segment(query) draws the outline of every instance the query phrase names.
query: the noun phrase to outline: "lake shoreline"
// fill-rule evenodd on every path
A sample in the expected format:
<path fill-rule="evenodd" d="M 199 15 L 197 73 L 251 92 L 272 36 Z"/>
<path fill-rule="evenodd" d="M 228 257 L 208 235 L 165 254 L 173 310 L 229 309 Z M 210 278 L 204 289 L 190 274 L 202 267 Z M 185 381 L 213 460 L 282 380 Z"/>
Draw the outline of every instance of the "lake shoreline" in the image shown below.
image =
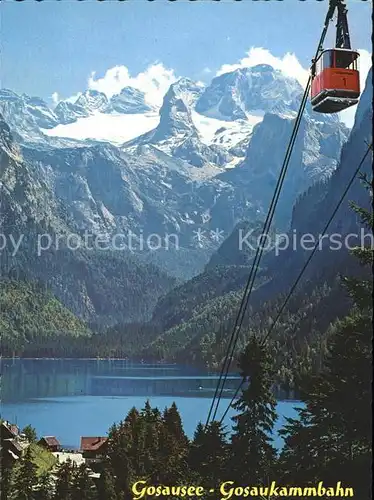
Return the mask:
<path fill-rule="evenodd" d="M 204 371 L 205 375 L 219 376 L 220 372 L 219 368 L 214 369 L 196 364 L 190 364 L 186 365 L 181 363 L 162 361 L 155 361 L 143 359 L 139 360 L 127 357 L 123 358 L 108 358 L 90 357 L 86 358 L 80 357 L 24 357 L 20 356 L 8 357 L 4 357 L 0 356 L 0 361 L 12 362 L 21 361 L 25 361 L 64 362 L 72 362 L 76 361 L 85 362 L 108 363 L 125 362 L 128 367 L 140 367 L 152 369 L 152 368 L 167 369 L 168 367 L 172 367 L 176 369 L 181 368 L 189 371 L 191 370 L 195 372 L 202 370 Z M 296 391 L 281 389 L 279 389 L 274 391 L 274 395 L 277 401 L 288 402 L 300 400 Z M 230 378 L 241 379 L 239 373 L 231 371 Z M 231 397 L 227 395 L 224 399 Z"/>
<path fill-rule="evenodd" d="M 76 359 L 58 358 L 54 359 L 38 358 L 1 358 L 2 397 L 1 417 L 18 424 L 22 429 L 29 424 L 36 429 L 41 436 L 54 436 L 68 448 L 76 449 L 82 436 L 105 436 L 113 423 L 122 421 L 133 407 L 141 411 L 148 399 L 153 408 L 157 407 L 161 411 L 175 403 L 180 413 L 187 436 L 192 439 L 198 423 L 206 420 L 216 387 L 219 374 L 189 366 L 183 366 L 176 364 L 141 364 L 128 359 L 118 360 Z M 242 377 L 235 375 L 227 380 L 217 414 L 218 420 L 229 409 L 224 420 L 228 430 L 232 427 L 231 417 L 235 414 L 235 410 L 228 407 Z M 297 418 L 295 407 L 301 406 L 298 400 L 286 396 L 277 398 L 277 431 L 285 422 L 285 418 Z M 277 447 L 281 447 L 281 441 L 276 437 Z"/>

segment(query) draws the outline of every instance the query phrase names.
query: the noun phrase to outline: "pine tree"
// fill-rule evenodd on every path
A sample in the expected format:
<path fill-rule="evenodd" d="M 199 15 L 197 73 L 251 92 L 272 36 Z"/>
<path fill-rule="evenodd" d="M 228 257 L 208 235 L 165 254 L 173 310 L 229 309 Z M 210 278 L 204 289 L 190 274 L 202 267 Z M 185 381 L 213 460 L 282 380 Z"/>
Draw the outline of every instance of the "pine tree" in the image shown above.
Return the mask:
<path fill-rule="evenodd" d="M 188 445 L 189 441 L 183 429 L 182 420 L 175 402 L 173 402 L 170 408 L 165 410 L 163 416 L 164 424 L 170 434 L 174 436 L 178 444 L 183 448 Z"/>
<path fill-rule="evenodd" d="M 38 483 L 37 472 L 37 468 L 33 461 L 31 451 L 28 447 L 26 454 L 21 460 L 21 462 L 15 476 L 15 480 L 14 487 L 15 487 L 14 498 L 18 500 L 33 500 L 35 497 L 35 489 Z"/>
<path fill-rule="evenodd" d="M 142 423 L 142 431 L 143 435 L 142 444 L 143 448 L 138 452 L 142 454 L 141 460 L 142 466 L 142 470 L 138 472 L 149 477 L 153 477 L 159 465 L 159 440 L 162 423 L 161 415 L 158 409 L 152 409 L 148 400 L 144 408 L 141 413 Z"/>
<path fill-rule="evenodd" d="M 271 435 L 276 418 L 276 402 L 272 392 L 273 376 L 273 367 L 267 347 L 260 342 L 256 337 L 252 336 L 244 352 L 240 358 L 241 375 L 248 381 L 248 386 L 244 388 L 240 397 L 233 406 L 239 413 L 233 417 L 234 423 L 231 448 L 231 457 L 229 469 L 234 480 L 239 484 L 245 485 L 250 484 L 268 484 L 271 479 L 271 473 L 274 466 L 276 454 L 275 450 L 271 443 Z"/>
<path fill-rule="evenodd" d="M 113 471 L 114 476 L 116 479 L 116 487 L 117 491 L 128 492 L 131 490 L 131 486 L 136 479 L 138 465 L 136 452 L 139 442 L 140 415 L 136 408 L 132 408 L 124 420 L 118 425 L 113 425 L 109 432 L 107 454 L 106 467 Z"/>
<path fill-rule="evenodd" d="M 3 451 L 4 451 L 0 446 L 0 484 L 1 500 L 7 500 L 10 498 L 12 490 L 12 481 L 13 471 L 11 463 L 7 459 L 6 461 Z"/>
<path fill-rule="evenodd" d="M 70 461 L 72 460 L 68 460 L 60 465 L 57 473 L 57 477 L 55 487 L 55 491 L 54 500 L 72 500 L 72 490 L 73 480 L 75 469 L 75 465 Z"/>
<path fill-rule="evenodd" d="M 53 484 L 52 479 L 49 473 L 44 473 L 39 479 L 38 485 L 36 489 L 37 494 L 36 495 L 37 500 L 50 500 L 53 498 L 52 494 L 53 488 Z"/>
<path fill-rule="evenodd" d="M 191 469 L 196 472 L 200 472 L 201 465 L 202 455 L 201 451 L 205 445 L 206 439 L 206 435 L 205 431 L 204 426 L 200 421 L 196 428 L 192 442 L 189 451 L 188 462 Z"/>
<path fill-rule="evenodd" d="M 115 487 L 115 482 L 112 473 L 108 470 L 104 470 L 102 473 L 98 482 L 98 500 L 118 500 L 118 498 Z"/>
<path fill-rule="evenodd" d="M 228 453 L 229 449 L 226 439 L 226 434 L 222 426 L 219 422 L 213 421 L 205 429 L 201 423 L 198 424 L 195 432 L 193 441 L 190 448 L 188 463 L 191 470 L 200 476 L 203 485 L 208 489 L 214 487 L 224 481 L 224 479 L 230 475 L 227 471 Z"/>
<path fill-rule="evenodd" d="M 189 476 L 187 458 L 189 441 L 183 430 L 182 421 L 177 407 L 174 402 L 171 407 L 164 410 L 161 425 L 159 429 L 159 448 L 157 465 L 154 476 L 154 480 L 168 484 L 179 484 Z"/>
<path fill-rule="evenodd" d="M 349 314 L 342 320 L 336 323 L 328 339 L 328 350 L 322 372 L 318 375 L 307 379 L 304 383 L 304 393 L 302 398 L 305 408 L 299 410 L 299 420 L 289 419 L 281 434 L 285 437 L 286 444 L 280 459 L 280 463 L 285 480 L 311 482 L 318 480 L 333 485 L 342 480 L 349 486 L 353 487 L 358 498 L 370 498 L 371 443 L 372 421 L 371 423 L 372 337 L 372 279 L 344 278 L 343 283 L 354 304 Z M 352 251 L 364 266 L 373 263 L 373 248 L 360 248 Z M 363 221 L 372 227 L 374 217 L 369 212 L 357 208 Z"/>
<path fill-rule="evenodd" d="M 26 437 L 30 443 L 36 442 L 37 440 L 37 434 L 35 428 L 34 429 L 31 425 L 27 425 L 22 431 L 23 435 L 24 433 Z"/>
<path fill-rule="evenodd" d="M 94 483 L 90 476 L 86 466 L 83 464 L 77 468 L 73 476 L 72 487 L 72 491 L 71 500 L 97 500 L 97 491 Z"/>

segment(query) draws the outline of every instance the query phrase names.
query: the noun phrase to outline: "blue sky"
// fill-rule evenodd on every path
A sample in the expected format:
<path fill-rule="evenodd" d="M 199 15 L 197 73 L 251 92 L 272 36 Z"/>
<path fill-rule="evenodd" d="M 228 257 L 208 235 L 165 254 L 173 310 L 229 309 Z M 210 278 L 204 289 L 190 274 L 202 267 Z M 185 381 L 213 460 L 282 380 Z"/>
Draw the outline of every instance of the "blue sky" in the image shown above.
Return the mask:
<path fill-rule="evenodd" d="M 263 1 L 205 0 L 169 2 L 165 0 L 130 0 L 123 2 L 108 0 L 101 2 L 95 0 L 73 1 L 16 2 L 10 0 L 1 2 L 2 61 L 1 86 L 47 99 L 54 93 L 66 98 L 86 89 L 89 77 L 94 71 L 97 79 L 104 76 L 107 70 L 116 66 L 125 66 L 132 78 L 158 61 L 160 73 L 164 69 L 172 70 L 176 76 L 185 76 L 202 81 L 209 81 L 223 65 L 232 65 L 244 58 L 251 47 L 262 47 L 268 49 L 274 57 L 283 57 L 287 52 L 294 53 L 303 67 L 308 67 L 319 37 L 327 8 L 327 1 L 305 0 Z M 349 18 L 352 43 L 355 48 L 371 50 L 371 3 L 360 0 L 348 0 Z M 331 22 L 329 40 L 333 39 L 335 25 Z"/>

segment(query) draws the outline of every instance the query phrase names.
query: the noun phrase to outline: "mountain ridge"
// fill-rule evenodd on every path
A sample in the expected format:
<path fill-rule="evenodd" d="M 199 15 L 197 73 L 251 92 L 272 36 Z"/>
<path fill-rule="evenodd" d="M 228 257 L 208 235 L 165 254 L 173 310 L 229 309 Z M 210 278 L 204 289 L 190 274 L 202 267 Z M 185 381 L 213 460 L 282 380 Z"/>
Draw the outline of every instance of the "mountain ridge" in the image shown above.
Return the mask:
<path fill-rule="evenodd" d="M 328 240 L 315 255 L 286 306 L 282 305 L 286 296 L 310 254 L 310 250 L 304 249 L 300 242 L 304 234 L 314 235 L 317 239 L 352 175 L 352 169 L 363 156 L 372 140 L 372 69 L 368 76 L 355 123 L 347 143 L 343 146 L 338 167 L 331 176 L 312 185 L 295 201 L 288 235 L 290 242 L 296 233 L 296 249 L 293 244 L 275 254 L 274 248 L 264 254 L 253 291 L 237 350 L 243 349 L 250 331 L 266 335 L 272 322 L 283 306 L 283 313 L 272 335 L 271 350 L 278 359 L 282 351 L 281 346 L 289 346 L 288 381 L 292 380 L 301 355 L 306 356 L 306 346 L 312 346 L 317 357 L 324 340 L 322 336 L 337 319 L 344 316 L 352 304 L 341 286 L 339 275 L 366 276 L 364 271 L 345 247 L 336 252 L 329 248 Z M 240 239 L 239 231 L 249 229 L 254 238 L 253 225 L 241 221 L 213 255 L 204 272 L 176 288 L 160 299 L 154 311 L 153 318 L 163 332 L 142 351 L 146 355 L 161 359 L 178 361 L 183 359 L 212 367 L 218 367 L 224 355 L 228 335 L 231 331 L 242 298 L 243 290 L 249 275 L 254 252 L 246 249 L 240 251 L 235 247 Z M 339 233 L 343 238 L 351 232 L 358 234 L 364 226 L 350 206 L 350 200 L 371 211 L 372 200 L 360 180 L 356 178 L 329 229 L 329 235 Z M 370 155 L 362 166 L 362 173 L 372 176 Z"/>
<path fill-rule="evenodd" d="M 122 144 L 93 140 L 74 140 L 50 135 L 51 130 L 40 129 L 21 98 L 16 98 L 17 104 L 10 109 L 4 91 L 0 106 L 8 112 L 5 117 L 33 174 L 47 184 L 55 203 L 63 204 L 68 215 L 79 229 L 112 238 L 117 234 L 142 233 L 147 237 L 154 233 L 162 237 L 171 233 L 176 235 L 184 252 L 173 251 L 173 263 L 170 268 L 180 278 L 191 278 L 184 263 L 189 248 L 194 256 L 201 250 L 197 267 L 192 266 L 191 273 L 200 272 L 210 253 L 218 249 L 221 237 L 227 237 L 240 220 L 256 221 L 265 212 L 270 194 L 294 119 L 294 96 L 300 96 L 300 85 L 294 80 L 287 79 L 269 66 L 261 66 L 221 76 L 233 82 L 240 74 L 239 89 L 254 87 L 252 103 L 261 98 L 273 110 L 246 116 L 245 121 L 240 116 L 231 122 L 209 118 L 196 112 L 196 107 L 204 95 L 214 90 L 214 86 L 203 87 L 187 78 L 181 79 L 171 85 L 159 111 L 159 124 L 144 134 Z M 346 130 L 343 125 L 329 118 L 322 119 L 307 114 L 301 127 L 302 137 L 295 148 L 285 206 L 289 207 L 302 192 L 315 182 L 330 176 L 336 165 L 341 147 L 346 138 Z M 78 96 L 74 103 L 65 103 L 69 110 L 91 115 L 85 119 L 82 115 L 73 125 L 85 127 L 86 120 L 125 118 L 127 124 L 135 124 L 134 120 L 143 119 L 154 112 L 134 113 L 133 103 L 141 108 L 145 102 L 144 94 L 127 87 L 124 94 L 131 109 L 124 107 L 122 115 L 111 116 L 110 102 L 103 93 L 91 90 Z M 281 113 L 274 111 L 273 93 L 279 77 L 280 93 L 285 92 Z M 167 269 L 168 254 L 162 250 L 155 259 L 149 252 L 141 256 L 159 263 L 163 269 Z M 278 227 L 286 227 L 290 220 L 291 214 L 287 207 L 277 221 Z M 236 86 L 223 85 L 227 98 L 234 98 Z M 261 92 L 261 77 L 271 90 Z M 251 95 L 242 101 L 250 105 Z M 177 264 L 179 254 L 180 272 Z M 265 147 L 272 142 L 272 148 Z"/>

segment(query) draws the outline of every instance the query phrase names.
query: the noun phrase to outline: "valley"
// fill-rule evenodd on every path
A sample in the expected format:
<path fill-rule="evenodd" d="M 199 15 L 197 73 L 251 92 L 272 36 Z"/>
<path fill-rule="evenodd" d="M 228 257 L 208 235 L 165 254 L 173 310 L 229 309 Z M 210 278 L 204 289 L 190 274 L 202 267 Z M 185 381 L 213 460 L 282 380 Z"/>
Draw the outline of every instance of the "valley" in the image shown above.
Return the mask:
<path fill-rule="evenodd" d="M 228 500 L 235 497 L 272 498 L 348 497 L 360 500 L 371 499 L 372 450 L 373 216 L 373 136 L 372 5 L 366 1 L 290 1 L 139 1 L 1 2 L 0 163 L 0 486 L 1 500 L 128 500 L 161 496 L 167 499 L 198 496 L 203 500 Z"/>
<path fill-rule="evenodd" d="M 207 88 L 184 77 L 171 85 L 159 109 L 148 103 L 142 91 L 127 87 L 109 99 L 99 91 L 85 90 L 74 103 L 61 101 L 53 111 L 44 101 L 4 90 L 0 92 L 2 156 L 1 204 L 2 208 L 1 231 L 3 236 L 1 276 L 6 289 L 37 283 L 43 297 L 52 296 L 91 332 L 89 345 L 81 335 L 71 337 L 68 321 L 59 325 L 60 336 L 45 333 L 57 329 L 52 323 L 36 334 L 25 313 L 14 323 L 13 312 L 6 313 L 5 355 L 65 357 L 130 357 L 188 363 L 217 370 L 224 355 L 225 341 L 241 299 L 284 150 L 302 93 L 300 84 L 266 64 L 217 76 Z M 307 106 L 271 231 L 275 242 L 279 232 L 317 235 L 323 226 L 328 208 L 343 188 L 353 158 L 359 157 L 371 135 L 368 84 L 356 114 L 356 125 L 350 132 L 335 115 L 318 115 Z M 337 254 L 324 247 L 315 257 L 302 284 L 297 289 L 274 333 L 274 354 L 281 370 L 278 382 L 290 388 L 304 363 L 318 364 L 324 348 L 318 337 L 350 307 L 339 286 L 337 270 L 356 271 L 355 265 L 344 249 Z M 248 328 L 264 333 L 307 256 L 307 251 L 286 249 L 277 256 L 273 246 L 266 254 L 259 273 L 239 350 L 245 346 Z M 346 233 L 360 230 L 347 199 L 334 220 L 334 227 Z M 365 189 L 356 181 L 348 195 L 366 207 Z M 251 235 L 252 245 L 240 249 L 238 243 L 243 232 Z M 282 352 L 291 345 L 293 354 L 285 365 Z M 17 251 L 8 242 L 22 240 Z M 366 161 L 363 171 L 370 172 Z M 25 304 L 25 311 L 35 306 Z"/>

